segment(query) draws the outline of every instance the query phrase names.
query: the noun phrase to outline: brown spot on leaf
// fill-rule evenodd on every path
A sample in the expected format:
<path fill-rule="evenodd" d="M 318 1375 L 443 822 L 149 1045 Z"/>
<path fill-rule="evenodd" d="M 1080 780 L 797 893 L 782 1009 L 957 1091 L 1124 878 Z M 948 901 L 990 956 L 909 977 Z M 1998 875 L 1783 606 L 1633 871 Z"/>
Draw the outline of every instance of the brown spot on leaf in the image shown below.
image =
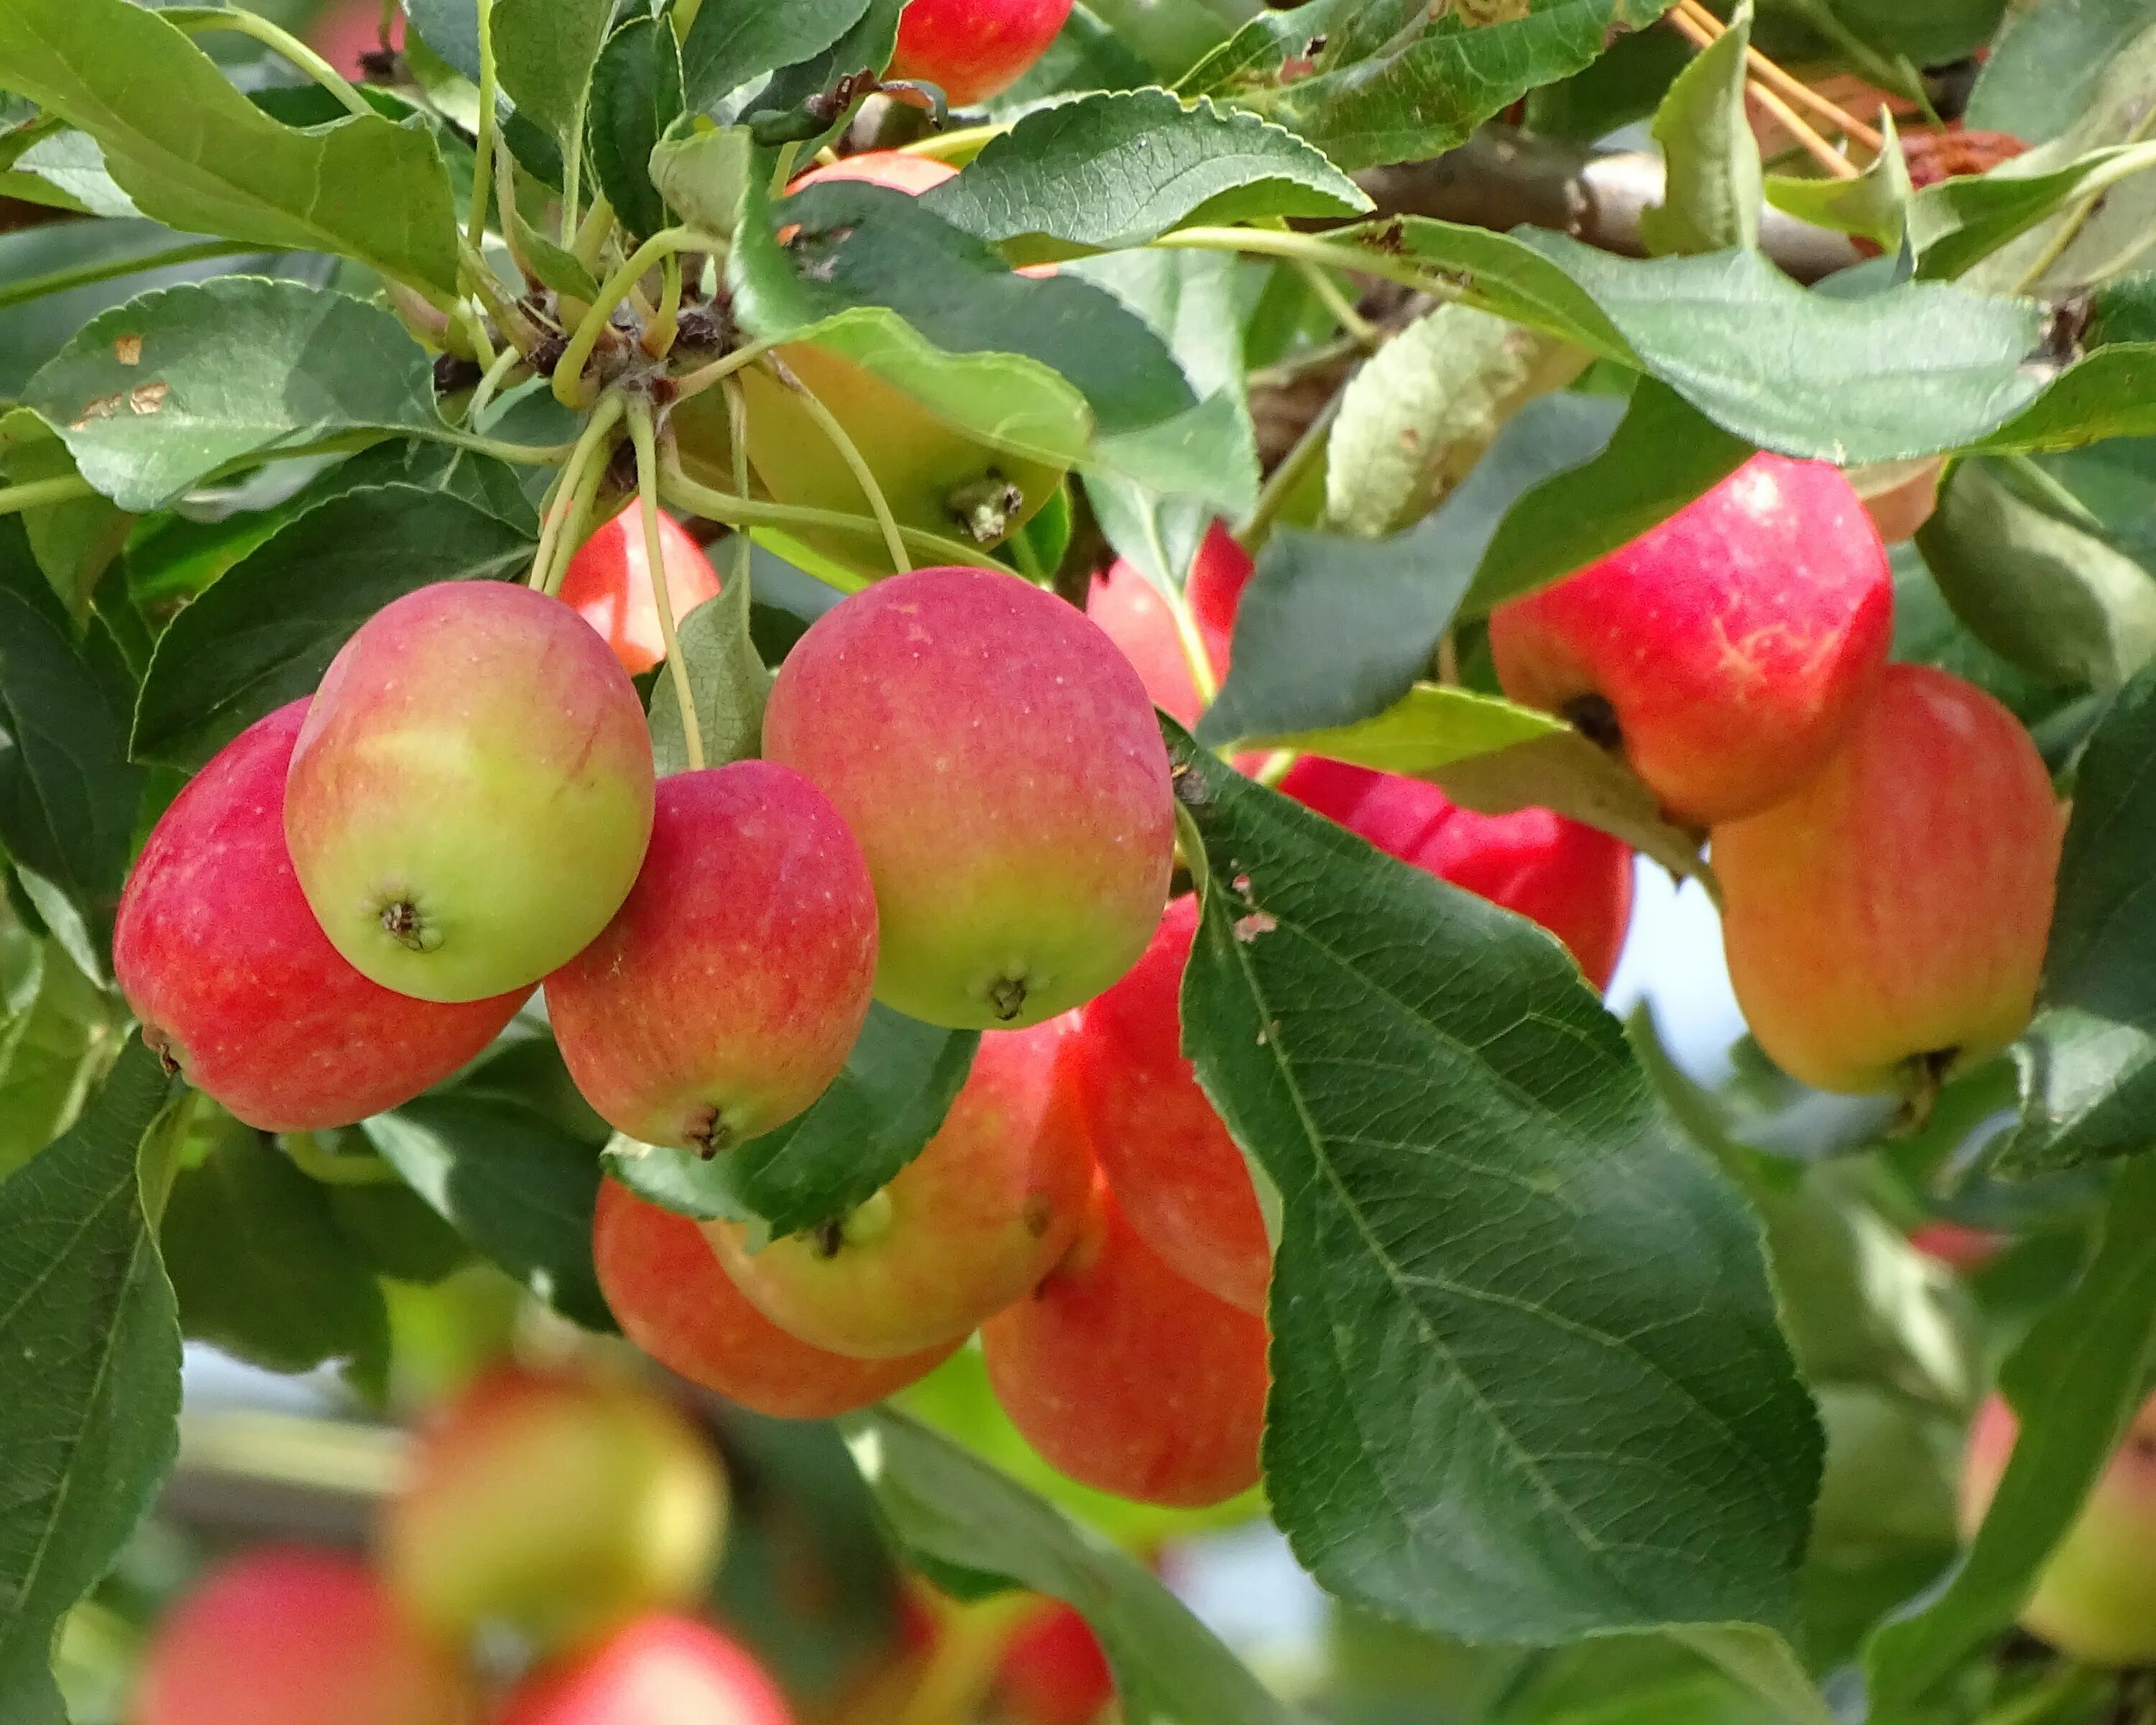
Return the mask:
<path fill-rule="evenodd" d="M 139 416 L 154 415 L 162 408 L 170 395 L 170 385 L 161 381 L 136 387 L 128 393 L 126 399 L 130 411 Z"/>
<path fill-rule="evenodd" d="M 126 367 L 135 367 L 141 363 L 143 343 L 140 335 L 131 335 L 117 337 L 112 347 L 116 362 Z"/>

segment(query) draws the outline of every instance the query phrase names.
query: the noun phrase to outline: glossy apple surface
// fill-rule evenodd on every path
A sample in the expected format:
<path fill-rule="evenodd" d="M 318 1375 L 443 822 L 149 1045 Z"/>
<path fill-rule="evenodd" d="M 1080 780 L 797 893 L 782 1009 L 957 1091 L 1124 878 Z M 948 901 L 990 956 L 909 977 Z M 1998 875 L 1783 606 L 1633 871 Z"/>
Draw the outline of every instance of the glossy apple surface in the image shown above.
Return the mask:
<path fill-rule="evenodd" d="M 641 510 L 632 504 L 599 527 L 575 553 L 562 577 L 558 597 L 598 633 L 632 676 L 650 670 L 664 660 L 666 649 L 654 594 Z M 722 584 L 700 544 L 668 514 L 659 516 L 661 557 L 672 614 L 677 625 L 691 610 L 719 593 Z"/>

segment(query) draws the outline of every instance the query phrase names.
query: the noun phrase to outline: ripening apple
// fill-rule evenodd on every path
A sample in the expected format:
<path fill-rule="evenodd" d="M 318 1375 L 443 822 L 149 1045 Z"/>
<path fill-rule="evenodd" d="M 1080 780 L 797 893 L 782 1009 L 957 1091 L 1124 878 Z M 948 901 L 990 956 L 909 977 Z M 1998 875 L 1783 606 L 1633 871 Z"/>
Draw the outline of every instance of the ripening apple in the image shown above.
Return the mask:
<path fill-rule="evenodd" d="M 301 700 L 259 721 L 225 747 L 181 793 L 160 819 L 131 871 L 119 907 L 114 943 L 114 973 L 151 1048 L 246 1124 L 267 1132 L 301 1132 L 348 1125 L 408 1100 L 476 1057 L 520 1008 L 529 989 L 455 1005 L 415 1001 L 366 978 L 332 947 L 303 896 L 286 849 L 284 816 L 287 767 L 308 706 Z"/>
<path fill-rule="evenodd" d="M 1071 0 L 912 0 L 901 17 L 896 47 L 887 76 L 893 79 L 921 80 L 938 85 L 954 109 L 979 104 L 1009 88 L 1043 56 L 1062 28 L 1071 9 Z"/>
<path fill-rule="evenodd" d="M 765 1317 L 741 1293 L 695 1221 L 639 1199 L 625 1187 L 610 1179 L 601 1186 L 594 1224 L 593 1256 L 601 1289 L 625 1334 L 660 1363 L 690 1381 L 771 1418 L 823 1420 L 874 1404 L 923 1377 L 956 1350 L 957 1342 L 889 1360 L 864 1360 L 825 1352 L 799 1340 Z"/>
<path fill-rule="evenodd" d="M 631 504 L 598 529 L 574 554 L 562 579 L 559 598 L 596 629 L 632 676 L 653 669 L 665 658 L 665 641 L 653 591 L 641 509 Z M 671 516 L 661 512 L 658 519 L 660 549 L 672 616 L 676 623 L 721 591 L 721 581 L 701 547 Z"/>
<path fill-rule="evenodd" d="M 484 1627 L 509 1625 L 550 1650 L 586 1641 L 644 1612 L 696 1599 L 716 1566 L 727 1516 L 727 1486 L 714 1449 L 675 1407 L 636 1384 L 502 1365 L 455 1395 L 416 1437 L 405 1477 L 383 1517 L 381 1556 L 385 1579 L 412 1619 L 443 1640 L 460 1644 Z"/>
<path fill-rule="evenodd" d="M 471 581 L 435 583 L 400 598 L 375 614 L 338 652 L 308 711 L 290 763 L 285 813 L 286 839 L 301 888 L 333 946 L 367 976 L 399 992 L 439 1002 L 474 999 L 531 985 L 589 944 L 625 900 L 642 861 L 652 822 L 654 766 L 643 711 L 629 675 L 598 635 L 561 602 L 509 583 Z"/>
<path fill-rule="evenodd" d="M 2071 1659 L 2101 1666 L 2137 1666 L 2156 1661 L 2156 1399 L 2150 1400 L 2135 1417 L 2124 1441 L 2091 1491 L 2077 1519 L 2051 1554 L 2019 1619 L 2023 1627 Z M 1961 1482 L 1960 1517 L 1964 1539 L 1974 1539 L 2006 1470 L 2019 1430 L 2015 1416 L 2003 1398 L 1994 1394 L 1981 1408 L 1972 1429 Z"/>
<path fill-rule="evenodd" d="M 1204 706 L 1188 655 L 1167 601 L 1137 567 L 1120 557 L 1092 581 L 1086 610 L 1137 668 L 1151 701 L 1188 728 L 1194 726 Z M 1201 543 L 1186 580 L 1184 596 L 1216 686 L 1228 674 L 1234 619 L 1255 565 L 1221 523 L 1214 522 Z"/>
<path fill-rule="evenodd" d="M 1723 937 L 1737 999 L 1752 1032 L 1768 1055 L 1793 1076 L 1822 1089 L 1862 1095 L 1939 1081 L 1982 1062 L 2018 1037 L 2030 1015 L 2047 941 L 2064 819 L 2042 759 L 2019 721 L 1992 697 L 1952 675 L 1928 666 L 1890 666 L 1844 748 L 1816 778 L 1772 809 L 1713 829 L 1712 859 L 1725 897 Z"/>
<path fill-rule="evenodd" d="M 891 150 L 860 152 L 815 167 L 793 177 L 788 185 L 788 195 L 813 184 L 849 180 L 886 186 L 916 197 L 957 177 L 959 169 L 939 159 Z"/>
<path fill-rule="evenodd" d="M 1076 1244 L 1033 1293 L 984 1323 L 981 1339 L 990 1384 L 1001 1406 L 1041 1457 L 1075 1481 L 1129 1499 L 1172 1507 L 1202 1507 L 1222 1502 L 1257 1482 L 1268 1373 L 1265 1322 L 1183 1280 L 1145 1244 L 1105 1190 Z"/>
<path fill-rule="evenodd" d="M 1173 813 L 1166 749 L 1137 673 L 1097 626 L 1062 601 L 1014 577 L 971 568 L 936 568 L 886 580 L 843 601 L 812 625 L 779 670 L 764 718 L 765 755 L 803 773 L 828 795 L 861 844 L 875 888 L 881 939 L 876 998 L 912 1017 L 949 1027 L 1026 1026 L 1057 1015 L 1111 985 L 1143 952 L 1165 902 L 1173 861 Z"/>
<path fill-rule="evenodd" d="M 638 1140 L 711 1154 L 771 1130 L 808 1106 L 843 1068 L 869 1008 L 878 946 L 874 892 L 860 846 L 828 799 L 798 773 L 767 761 L 750 760 L 670 776 L 659 783 L 651 840 L 634 889 L 599 937 L 547 980 L 545 999 L 562 1057 L 582 1095 L 611 1126 Z"/>
<path fill-rule="evenodd" d="M 972 1070 L 942 1124 L 924 1150 L 883 1189 L 844 1218 L 807 1234 L 780 1239 L 752 1253 L 742 1225 L 722 1222 L 702 1224 L 740 1291 L 772 1321 L 814 1347 L 865 1359 L 891 1360 L 949 1345 L 1034 1286 L 1074 1240 L 1096 1176 L 1064 1053 L 1070 1026 L 1060 1019 L 1026 1031 L 984 1034 Z"/>
<path fill-rule="evenodd" d="M 1015 1725 L 1095 1725 L 1116 1697 L 1112 1671 L 1099 1640 L 1083 1616 L 1065 1603 L 1050 1600 L 1017 1626 L 1004 1645 L 990 1691 L 996 1717 Z"/>
<path fill-rule="evenodd" d="M 1673 817 L 1702 828 L 1755 813 L 1784 798 L 1822 768 L 1855 724 L 1885 664 L 1892 631 L 1892 574 L 1878 532 L 1851 483 L 1833 466 L 1761 454 L 1666 521 L 1584 570 L 1498 607 L 1490 617 L 1490 640 L 1502 685 L 1511 698 L 1565 716 L 1592 739 L 1620 752 Z"/>
<path fill-rule="evenodd" d="M 130 1725 L 476 1725 L 480 1698 L 456 1661 L 404 1624 L 375 1577 L 363 1564 L 340 1553 L 291 1546 L 259 1548 L 218 1565 L 156 1625 L 125 1715 Z"/>
<path fill-rule="evenodd" d="M 747 1652 L 714 1629 L 685 1618 L 653 1615 L 630 1623 L 595 1648 L 531 1674 L 506 1700 L 496 1725 L 791 1725 L 791 1713 L 778 1686 Z"/>

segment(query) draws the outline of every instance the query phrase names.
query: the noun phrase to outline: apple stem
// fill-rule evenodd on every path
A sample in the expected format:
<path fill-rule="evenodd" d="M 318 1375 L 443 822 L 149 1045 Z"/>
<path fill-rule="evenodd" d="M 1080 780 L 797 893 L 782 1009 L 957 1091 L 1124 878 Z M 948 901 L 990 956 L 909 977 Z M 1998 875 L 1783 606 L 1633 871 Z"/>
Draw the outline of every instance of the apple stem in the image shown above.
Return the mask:
<path fill-rule="evenodd" d="M 747 455 L 748 412 L 745 392 L 737 379 L 730 377 L 721 381 L 728 410 L 733 477 L 737 493 L 746 497 L 751 487 Z M 741 616 L 748 614 L 752 562 L 752 541 L 747 529 L 737 526 L 734 530 L 734 567 L 732 578 L 742 588 L 737 601 Z"/>
<path fill-rule="evenodd" d="M 312 1132 L 300 1132 L 278 1135 L 278 1142 L 295 1167 L 314 1181 L 324 1185 L 350 1187 L 387 1185 L 399 1183 L 403 1177 L 397 1169 L 377 1153 L 352 1155 L 334 1153 L 324 1148 Z"/>
<path fill-rule="evenodd" d="M 94 489 L 88 481 L 73 474 L 0 488 L 0 517 L 46 506 L 67 502 L 94 495 Z"/>
<path fill-rule="evenodd" d="M 905 540 L 886 497 L 865 459 L 839 420 L 781 360 L 771 355 L 760 362 L 762 367 L 794 393 L 851 472 L 862 491 L 882 535 L 896 573 L 906 574 L 913 569 Z"/>
<path fill-rule="evenodd" d="M 660 527 L 660 473 L 653 413 L 649 402 L 640 397 L 629 401 L 627 409 L 629 433 L 635 449 L 638 483 L 649 576 L 656 613 L 677 699 L 684 734 L 685 752 L 690 771 L 703 768 L 706 760 L 701 723 L 688 667 L 680 649 L 665 564 Z"/>
<path fill-rule="evenodd" d="M 523 357 L 513 347 L 506 347 L 482 377 L 466 408 L 464 424 L 475 430 L 478 429 L 485 410 L 509 373 Z"/>
<path fill-rule="evenodd" d="M 668 458 L 662 470 L 664 495 L 677 506 L 730 526 L 770 526 L 782 529 L 823 528 L 866 536 L 881 534 L 881 524 L 869 517 L 840 511 L 773 503 L 716 490 L 688 478 L 674 458 Z M 1010 567 L 959 542 L 914 528 L 901 526 L 901 535 L 906 544 L 945 565 L 961 565 L 1011 576 Z M 835 565 L 819 577 L 835 585 L 842 583 Z M 851 592 L 861 591 L 871 583 L 865 576 L 844 589 Z"/>
<path fill-rule="evenodd" d="M 667 257 L 689 249 L 725 252 L 725 243 L 689 227 L 675 227 L 647 239 L 603 284 L 598 296 L 578 323 L 552 373 L 552 393 L 563 405 L 577 409 L 583 405 L 583 372 L 614 313 L 643 276 Z"/>
<path fill-rule="evenodd" d="M 254 38 L 285 59 L 332 95 L 353 116 L 370 119 L 383 119 L 359 91 L 316 51 L 268 18 L 236 8 L 210 12 L 183 13 L 171 16 L 171 20 L 189 33 L 227 30 Z"/>
<path fill-rule="evenodd" d="M 758 361 L 772 351 L 777 344 L 771 341 L 760 341 L 746 345 L 695 371 L 685 373 L 675 379 L 676 403 L 691 398 Z"/>
<path fill-rule="evenodd" d="M 1323 267 L 1307 259 L 1296 259 L 1291 264 L 1339 326 L 1364 350 L 1374 350 L 1383 340 L 1381 331 L 1364 318 Z"/>
<path fill-rule="evenodd" d="M 491 0 L 476 0 L 477 48 L 480 64 L 479 114 L 475 146 L 474 180 L 466 239 L 475 253 L 483 248 L 490 198 L 496 128 L 497 74 L 491 37 Z M 511 224 L 505 215 L 505 233 Z"/>
<path fill-rule="evenodd" d="M 565 555 L 560 549 L 564 538 L 572 538 L 582 518 L 588 516 L 604 464 L 602 454 L 623 411 L 621 397 L 611 393 L 603 398 L 570 453 L 542 512 L 542 530 L 528 583 L 536 590 L 551 593 L 557 585 L 557 562 L 564 567 L 580 540 L 574 540 Z"/>

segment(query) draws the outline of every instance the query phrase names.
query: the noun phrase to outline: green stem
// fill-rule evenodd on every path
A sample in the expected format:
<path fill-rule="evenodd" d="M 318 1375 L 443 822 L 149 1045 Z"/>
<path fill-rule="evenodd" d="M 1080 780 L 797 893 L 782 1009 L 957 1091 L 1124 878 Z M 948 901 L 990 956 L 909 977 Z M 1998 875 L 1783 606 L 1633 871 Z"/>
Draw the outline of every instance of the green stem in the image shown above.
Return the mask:
<path fill-rule="evenodd" d="M 737 494 L 746 497 L 751 489 L 747 447 L 749 431 L 748 410 L 745 392 L 737 379 L 729 378 L 722 382 L 728 409 L 730 438 L 734 482 Z M 745 614 L 749 598 L 748 588 L 752 567 L 752 542 L 747 531 L 734 530 L 734 579 L 742 585 L 742 605 Z"/>
<path fill-rule="evenodd" d="M 1191 227 L 1160 236 L 1150 243 L 1155 247 L 1208 249 L 1277 257 L 1385 280 L 1441 297 L 1454 297 L 1452 286 L 1409 261 L 1366 249 L 1288 232 L 1231 227 Z"/>
<path fill-rule="evenodd" d="M 1306 259 L 1296 259 L 1292 264 L 1340 327 L 1363 349 L 1374 348 L 1381 341 L 1380 332 L 1363 316 L 1324 268 Z"/>
<path fill-rule="evenodd" d="M 1199 696 L 1201 706 L 1210 706 L 1219 691 L 1217 675 L 1183 592 L 1163 593 L 1162 598 L 1169 608 L 1179 642 Z"/>
<path fill-rule="evenodd" d="M 573 453 L 575 444 L 541 446 L 523 445 L 488 438 L 451 428 L 437 427 L 419 434 L 515 465 L 559 465 Z"/>
<path fill-rule="evenodd" d="M 2139 143 L 2152 124 L 2156 124 L 2156 110 L 2153 110 L 2135 126 L 2128 141 L 2140 144 L 2093 173 L 2082 189 L 2075 208 L 2016 282 L 2010 292 L 2019 295 L 2031 291 L 2064 254 L 2081 233 L 2110 187 L 2156 164 L 2156 144 Z"/>
<path fill-rule="evenodd" d="M 775 200 L 783 198 L 798 154 L 800 146 L 798 141 L 790 141 L 781 146 L 778 151 L 769 187 L 769 196 Z"/>
<path fill-rule="evenodd" d="M 475 390 L 465 413 L 465 424 L 475 428 L 479 425 L 485 412 L 509 373 L 521 362 L 521 357 L 514 347 L 505 347 L 489 367 Z"/>
<path fill-rule="evenodd" d="M 2070 1662 L 2062 1662 L 2034 1687 L 1984 1716 L 1978 1725 L 2039 1725 L 2068 1707 L 2097 1699 L 2107 1693 L 2112 1680 L 2107 1675 Z"/>
<path fill-rule="evenodd" d="M 94 488 L 85 480 L 73 474 L 0 488 L 0 516 L 10 516 L 43 506 L 69 502 L 95 495 Z"/>
<path fill-rule="evenodd" d="M 174 21 L 190 33 L 224 29 L 250 36 L 272 49 L 333 95 L 355 116 L 382 118 L 358 90 L 312 49 L 264 17 L 234 8 L 179 16 Z"/>
<path fill-rule="evenodd" d="M 1251 518 L 1235 536 L 1247 552 L 1255 556 L 1263 547 L 1279 514 L 1317 462 L 1325 458 L 1331 429 L 1344 398 L 1344 388 L 1336 393 L 1265 481 Z"/>
<path fill-rule="evenodd" d="M 48 295 L 128 275 L 178 266 L 189 263 L 285 249 L 223 240 L 208 240 L 172 248 L 141 257 L 86 264 L 0 285 L 0 310 Z"/>
<path fill-rule="evenodd" d="M 575 105 L 568 145 L 563 150 L 564 179 L 561 211 L 560 243 L 564 249 L 573 249 L 580 230 L 579 210 L 583 148 L 589 96 L 589 84 L 587 77 Z"/>
<path fill-rule="evenodd" d="M 500 284 L 480 253 L 460 234 L 458 239 L 461 277 L 505 336 L 522 352 L 528 353 L 539 339 L 538 331 L 529 318 L 501 294 Z"/>
<path fill-rule="evenodd" d="M 602 197 L 593 203 L 570 248 L 572 253 L 588 270 L 596 270 L 604 245 L 613 228 L 614 212 L 608 201 Z"/>
<path fill-rule="evenodd" d="M 680 709 L 686 757 L 690 771 L 705 766 L 703 739 L 688 666 L 680 649 L 660 538 L 659 495 L 660 470 L 652 411 L 648 401 L 639 397 L 629 403 L 629 429 L 636 452 L 638 485 L 649 580 L 654 607 Z"/>
<path fill-rule="evenodd" d="M 676 336 L 683 285 L 680 254 L 670 253 L 663 261 L 663 289 L 659 311 L 644 331 L 641 345 L 652 358 L 663 360 L 670 351 Z"/>
<path fill-rule="evenodd" d="M 644 242 L 602 285 L 598 298 L 581 320 L 552 375 L 553 393 L 563 405 L 574 408 L 583 406 L 583 373 L 613 313 L 627 297 L 631 287 L 664 258 L 685 249 L 710 247 L 716 243 L 685 226 L 665 229 Z"/>
<path fill-rule="evenodd" d="M 467 242 L 475 252 L 482 249 L 490 196 L 495 142 L 497 74 L 491 37 L 491 0 L 476 0 L 477 46 L 480 62 L 480 110 L 475 139 L 474 180 L 467 229 Z M 504 231 L 511 226 L 505 213 Z M 511 190 L 505 182 L 505 192 Z"/>
<path fill-rule="evenodd" d="M 872 518 L 833 511 L 768 502 L 716 490 L 689 479 L 674 461 L 662 467 L 663 495 L 682 508 L 733 527 L 768 526 L 783 530 L 819 528 L 880 537 L 882 526 Z M 1009 575 L 1013 571 L 972 547 L 919 530 L 901 526 L 901 533 L 907 546 L 942 564 L 961 564 Z"/>
<path fill-rule="evenodd" d="M 397 1183 L 403 1178 L 395 1168 L 377 1154 L 343 1155 L 325 1150 L 311 1132 L 300 1132 L 280 1135 L 279 1142 L 287 1155 L 300 1171 L 320 1183 L 332 1186 L 372 1186 Z"/>
<path fill-rule="evenodd" d="M 782 362 L 773 358 L 765 362 L 765 367 L 791 391 L 835 449 L 860 487 L 882 533 L 896 573 L 910 573 L 911 566 L 905 541 L 885 493 L 857 445 L 829 408 Z"/>
<path fill-rule="evenodd" d="M 683 374 L 675 379 L 675 402 L 685 400 L 726 379 L 771 352 L 778 343 L 770 341 L 760 341 L 747 345 L 696 370 Z"/>
<path fill-rule="evenodd" d="M 570 565 L 592 531 L 594 504 L 611 459 L 611 429 L 620 417 L 619 408 L 608 413 L 602 408 L 610 439 L 594 447 L 588 457 L 572 486 L 567 487 L 567 503 L 555 548 L 552 563 L 545 574 L 542 590 L 550 597 L 558 596 Z"/>
<path fill-rule="evenodd" d="M 542 535 L 535 553 L 528 584 L 542 593 L 552 589 L 557 546 L 576 511 L 575 500 L 588 470 L 597 466 L 622 409 L 619 396 L 610 394 L 603 398 L 585 426 L 556 480 L 554 490 L 542 514 Z"/>

